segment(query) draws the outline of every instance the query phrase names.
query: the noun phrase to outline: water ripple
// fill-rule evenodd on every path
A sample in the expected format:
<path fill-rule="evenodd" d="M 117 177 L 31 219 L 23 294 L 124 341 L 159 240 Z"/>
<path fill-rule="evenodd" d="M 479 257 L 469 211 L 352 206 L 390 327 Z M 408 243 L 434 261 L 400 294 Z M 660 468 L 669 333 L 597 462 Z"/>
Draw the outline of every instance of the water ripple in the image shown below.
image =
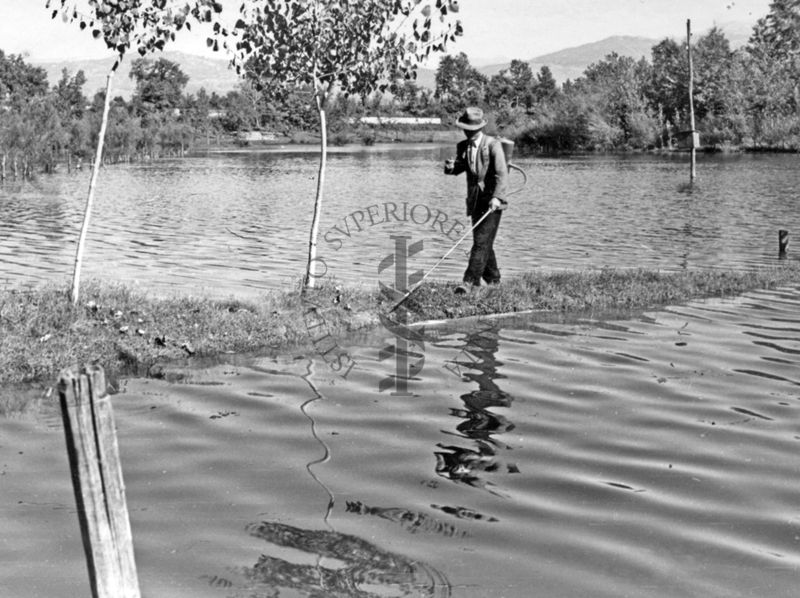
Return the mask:
<path fill-rule="evenodd" d="M 508 276 L 537 268 L 651 267 L 669 271 L 690 268 L 751 268 L 776 263 L 774 229 L 795 216 L 800 196 L 793 157 L 771 156 L 768 170 L 762 158 L 751 156 L 703 156 L 700 168 L 702 176 L 687 197 L 674 183 L 685 176 L 685 164 L 668 157 L 644 156 L 588 157 L 561 159 L 518 159 L 531 178 L 528 188 L 513 197 L 497 245 L 501 265 Z M 86 253 L 85 276 L 134 282 L 154 291 L 253 294 L 261 290 L 285 287 L 303 274 L 315 188 L 317 160 L 313 154 L 239 154 L 110 167 L 101 173 Z M 332 154 L 329 164 L 319 250 L 331 277 L 354 283 L 376 280 L 379 260 L 393 249 L 391 234 L 407 234 L 425 243 L 414 267 L 427 271 L 454 242 L 432 226 L 396 223 L 369 226 L 364 213 L 372 205 L 380 215 L 387 204 L 416 206 L 447 216 L 449 223 L 463 218 L 463 181 L 441 175 L 441 148 Z M 17 285 L 68 277 L 85 201 L 88 172 L 48 176 L 36 185 L 0 186 L 0 277 Z M 436 271 L 443 278 L 460 278 L 465 257 L 457 252 Z M 340 247 L 325 240 L 325 233 L 348 222 L 351 230 Z M 771 310 L 791 309 L 792 299 L 776 296 Z M 359 212 L 365 224 L 356 228 L 353 218 Z"/>

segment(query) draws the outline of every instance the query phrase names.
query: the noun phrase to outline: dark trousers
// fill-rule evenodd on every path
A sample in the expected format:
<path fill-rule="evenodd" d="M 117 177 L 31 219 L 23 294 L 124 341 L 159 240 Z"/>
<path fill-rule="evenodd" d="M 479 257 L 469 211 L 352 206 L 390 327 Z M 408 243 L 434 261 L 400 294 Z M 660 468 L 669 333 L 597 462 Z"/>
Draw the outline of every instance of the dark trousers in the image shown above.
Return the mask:
<path fill-rule="evenodd" d="M 502 212 L 498 210 L 487 216 L 483 222 L 473 231 L 473 243 L 468 266 L 464 274 L 463 281 L 468 284 L 480 285 L 482 279 L 492 285 L 500 282 L 500 273 L 496 260 L 493 245 L 499 225 Z M 472 217 L 473 226 L 478 222 L 483 214 L 477 214 L 473 212 Z"/>

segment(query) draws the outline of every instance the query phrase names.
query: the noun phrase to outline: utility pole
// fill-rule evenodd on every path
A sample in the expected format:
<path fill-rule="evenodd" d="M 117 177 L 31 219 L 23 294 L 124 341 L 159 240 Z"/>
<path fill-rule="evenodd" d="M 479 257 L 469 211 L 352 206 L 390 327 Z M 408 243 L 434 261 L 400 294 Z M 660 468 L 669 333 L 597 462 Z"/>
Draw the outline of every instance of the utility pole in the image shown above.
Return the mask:
<path fill-rule="evenodd" d="M 691 158 L 690 167 L 690 182 L 694 181 L 696 177 L 696 150 L 698 143 L 698 136 L 695 129 L 695 118 L 693 98 L 693 68 L 691 38 L 691 21 L 687 18 L 687 43 L 688 65 L 688 89 L 689 101 L 690 129 L 689 133 L 691 146 L 690 147 Z"/>

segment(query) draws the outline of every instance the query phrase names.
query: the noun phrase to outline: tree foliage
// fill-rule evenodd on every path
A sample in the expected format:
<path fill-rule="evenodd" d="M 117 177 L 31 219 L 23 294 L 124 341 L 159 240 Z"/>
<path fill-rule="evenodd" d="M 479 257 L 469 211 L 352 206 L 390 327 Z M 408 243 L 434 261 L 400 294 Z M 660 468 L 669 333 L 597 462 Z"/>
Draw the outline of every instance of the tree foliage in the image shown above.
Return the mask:
<path fill-rule="evenodd" d="M 655 106 L 663 116 L 663 120 L 673 126 L 679 126 L 683 122 L 687 121 L 689 76 L 688 63 L 685 50 L 674 40 L 669 38 L 663 40 L 652 48 L 652 58 L 650 76 L 650 80 L 646 90 L 651 105 Z"/>
<path fill-rule="evenodd" d="M 61 78 L 53 90 L 57 109 L 62 118 L 67 121 L 71 120 L 80 119 L 83 115 L 87 101 L 83 91 L 83 87 L 87 81 L 84 73 L 81 69 L 73 75 L 64 67 Z"/>
<path fill-rule="evenodd" d="M 795 63 L 800 56 L 800 0 L 773 0 L 768 14 L 757 21 L 750 39 L 749 49 L 752 55 L 759 58 L 768 57 L 780 63 Z"/>
<path fill-rule="evenodd" d="M 758 21 L 751 36 L 748 51 L 752 60 L 751 69 L 762 80 L 771 82 L 759 99 L 760 107 L 771 116 L 800 110 L 800 0 L 774 0 L 770 7 L 770 12 Z"/>
<path fill-rule="evenodd" d="M 457 1 L 429 0 L 373 0 L 366 2 L 359 0 L 254 0 L 241 5 L 239 17 L 230 32 L 217 23 L 214 30 L 221 34 L 223 45 L 234 52 L 233 63 L 238 72 L 252 79 L 271 93 L 281 93 L 296 87 L 312 87 L 325 98 L 335 89 L 339 93 L 366 96 L 377 90 L 384 91 L 397 77 L 413 79 L 418 64 L 433 52 L 441 51 L 461 33 L 461 24 L 451 16 L 459 10 Z M 217 44 L 219 39 L 208 39 L 209 46 Z"/>
<path fill-rule="evenodd" d="M 451 113 L 457 112 L 466 105 L 482 103 L 485 94 L 488 82 L 486 77 L 471 65 L 468 56 L 462 52 L 455 56 L 447 55 L 442 57 L 436 72 L 435 81 L 436 87 L 435 96 L 443 105 L 445 111 Z"/>
<path fill-rule="evenodd" d="M 584 77 L 576 82 L 577 88 L 585 94 L 593 108 L 594 127 L 599 130 L 605 129 L 598 137 L 602 149 L 613 147 L 640 147 L 652 144 L 653 136 L 652 115 L 645 96 L 645 87 L 649 72 L 649 64 L 613 53 L 602 60 L 587 67 Z"/>
<path fill-rule="evenodd" d="M 88 30 L 95 39 L 102 38 L 108 48 L 119 57 L 114 69 L 122 57 L 132 48 L 142 56 L 155 51 L 161 51 L 169 41 L 174 41 L 177 32 L 184 28 L 191 29 L 191 19 L 201 22 L 212 22 L 214 14 L 222 12 L 222 3 L 215 0 L 47 0 L 45 8 L 52 9 L 52 19 L 60 14 L 65 22 L 77 22 L 81 30 Z"/>
<path fill-rule="evenodd" d="M 535 100 L 536 79 L 529 63 L 524 61 L 515 59 L 511 61 L 509 68 L 502 70 L 490 79 L 486 89 L 487 99 L 491 102 L 507 102 L 510 107 L 522 107 L 529 110 Z"/>
<path fill-rule="evenodd" d="M 29 98 L 44 94 L 48 89 L 47 72 L 42 68 L 27 64 L 21 55 L 6 54 L 0 49 L 0 100 L 8 105 L 18 107 L 25 103 Z"/>
<path fill-rule="evenodd" d="M 131 65 L 130 76 L 136 83 L 133 101 L 139 115 L 172 111 L 180 108 L 185 88 L 190 78 L 181 69 L 178 64 L 160 56 L 156 61 L 143 58 L 135 59 Z"/>
<path fill-rule="evenodd" d="M 5 172 L 7 162 L 13 173 L 25 178 L 30 177 L 34 166 L 41 167 L 48 171 L 52 170 L 65 137 L 60 126 L 56 100 L 49 92 L 46 73 L 43 69 L 27 64 L 22 56 L 5 53 L 0 49 L 0 159 L 3 163 L 1 177 Z"/>

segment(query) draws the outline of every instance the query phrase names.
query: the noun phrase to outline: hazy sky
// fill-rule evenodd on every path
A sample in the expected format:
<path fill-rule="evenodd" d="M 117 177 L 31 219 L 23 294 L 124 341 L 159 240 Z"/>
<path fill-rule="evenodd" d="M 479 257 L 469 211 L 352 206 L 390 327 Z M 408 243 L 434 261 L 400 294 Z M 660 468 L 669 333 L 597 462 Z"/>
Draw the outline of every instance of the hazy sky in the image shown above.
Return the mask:
<path fill-rule="evenodd" d="M 466 32 L 453 49 L 466 52 L 473 64 L 483 64 L 509 58 L 528 59 L 557 50 L 600 40 L 613 35 L 631 35 L 655 38 L 684 35 L 686 19 L 691 19 L 693 30 L 700 33 L 714 25 L 723 26 L 730 23 L 753 23 L 768 12 L 771 0 L 460 0 L 460 15 Z M 0 0 L 0 48 L 7 53 L 27 53 L 32 61 L 40 61 L 109 56 L 102 43 L 95 41 L 87 31 L 80 31 L 75 24 L 64 24 L 59 18 L 52 20 L 43 0 Z M 213 54 L 205 47 L 205 36 L 198 32 L 187 35 L 185 31 L 170 48 L 205 55 Z M 237 10 L 241 0 L 221 0 L 227 9 Z"/>

